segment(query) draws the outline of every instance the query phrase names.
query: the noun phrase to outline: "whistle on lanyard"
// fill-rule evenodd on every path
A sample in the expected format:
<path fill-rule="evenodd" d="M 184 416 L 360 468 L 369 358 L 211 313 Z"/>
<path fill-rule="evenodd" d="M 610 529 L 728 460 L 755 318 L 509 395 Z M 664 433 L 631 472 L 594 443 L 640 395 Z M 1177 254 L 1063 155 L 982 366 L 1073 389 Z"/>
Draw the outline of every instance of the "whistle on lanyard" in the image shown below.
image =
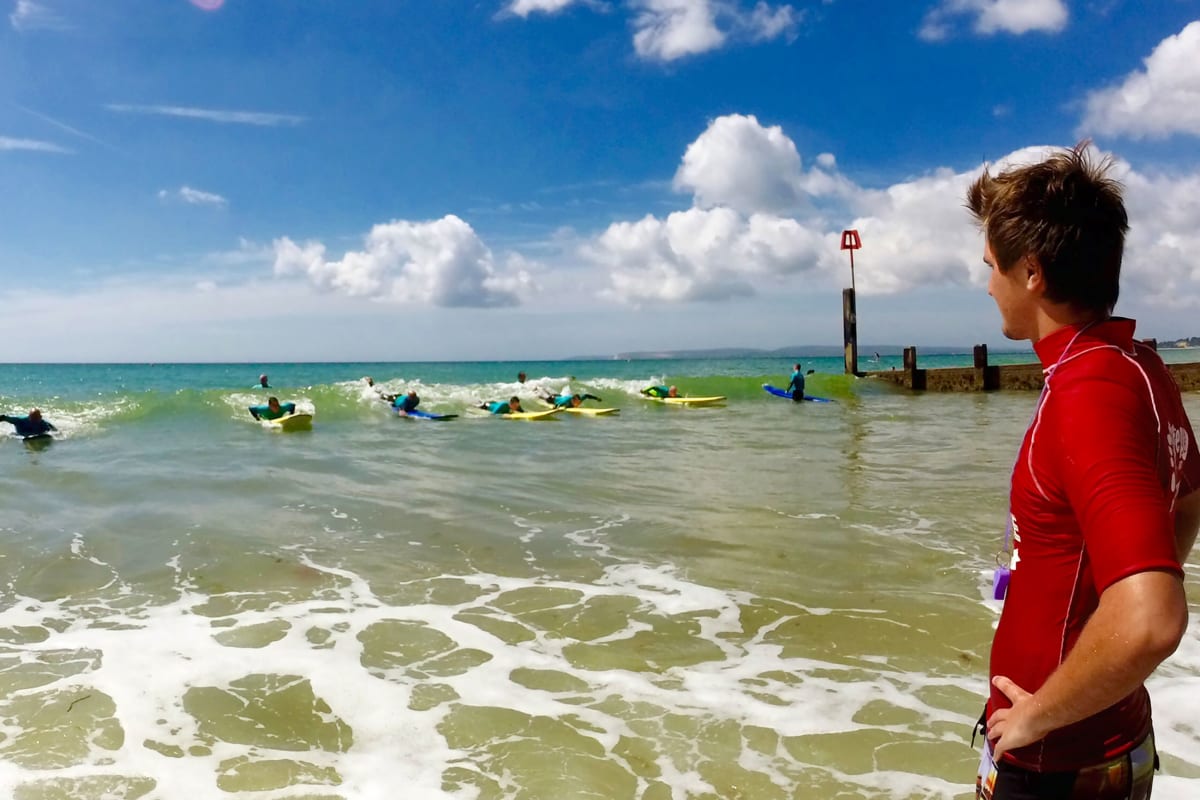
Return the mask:
<path fill-rule="evenodd" d="M 1011 576 L 1011 569 L 1007 566 L 1003 565 L 999 565 L 994 569 L 993 588 L 993 596 L 995 600 L 1000 601 L 1005 599 Z"/>

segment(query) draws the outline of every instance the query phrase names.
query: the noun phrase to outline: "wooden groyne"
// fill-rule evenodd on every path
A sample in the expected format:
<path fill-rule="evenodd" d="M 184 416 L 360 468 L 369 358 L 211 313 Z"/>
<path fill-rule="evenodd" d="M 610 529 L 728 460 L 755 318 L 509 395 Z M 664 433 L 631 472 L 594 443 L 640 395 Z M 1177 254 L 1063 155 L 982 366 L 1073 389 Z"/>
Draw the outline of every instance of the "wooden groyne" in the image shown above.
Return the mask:
<path fill-rule="evenodd" d="M 958 392 L 1007 390 L 1041 390 L 1043 383 L 1043 371 L 1040 363 L 993 365 L 988 364 L 987 345 L 977 345 L 974 349 L 974 365 L 970 367 L 925 369 L 918 367 L 916 347 L 905 347 L 902 368 L 885 371 L 866 372 L 866 376 L 883 380 L 910 390 L 921 391 Z M 1183 391 L 1200 391 L 1200 362 L 1166 364 Z M 1157 349 L 1156 340 L 1149 339 L 1142 341 Z"/>

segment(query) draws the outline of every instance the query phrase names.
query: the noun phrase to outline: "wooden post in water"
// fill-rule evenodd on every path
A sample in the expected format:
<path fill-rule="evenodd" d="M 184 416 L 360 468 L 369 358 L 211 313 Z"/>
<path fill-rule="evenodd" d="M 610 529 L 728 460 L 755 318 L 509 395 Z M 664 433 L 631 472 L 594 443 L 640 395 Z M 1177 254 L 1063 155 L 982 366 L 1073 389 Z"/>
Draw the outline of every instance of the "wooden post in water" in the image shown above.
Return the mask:
<path fill-rule="evenodd" d="M 974 366 L 976 370 L 978 379 L 984 391 L 998 390 L 1000 382 L 999 367 L 988 365 L 987 344 L 974 345 Z"/>
<path fill-rule="evenodd" d="M 853 229 L 843 230 L 840 249 L 849 251 L 852 285 L 850 289 L 843 290 L 843 318 L 845 373 L 860 376 L 857 363 L 856 293 L 854 269 L 854 251 L 861 248 L 861 239 L 857 230 Z"/>
<path fill-rule="evenodd" d="M 923 392 L 926 388 L 926 374 L 924 369 L 918 368 L 917 361 L 917 349 L 914 345 L 903 349 L 903 367 L 907 375 L 907 379 L 910 389 Z"/>
<path fill-rule="evenodd" d="M 843 306 L 844 352 L 846 374 L 858 375 L 857 359 L 858 355 L 857 350 L 855 295 L 854 288 L 844 289 L 842 294 Z"/>

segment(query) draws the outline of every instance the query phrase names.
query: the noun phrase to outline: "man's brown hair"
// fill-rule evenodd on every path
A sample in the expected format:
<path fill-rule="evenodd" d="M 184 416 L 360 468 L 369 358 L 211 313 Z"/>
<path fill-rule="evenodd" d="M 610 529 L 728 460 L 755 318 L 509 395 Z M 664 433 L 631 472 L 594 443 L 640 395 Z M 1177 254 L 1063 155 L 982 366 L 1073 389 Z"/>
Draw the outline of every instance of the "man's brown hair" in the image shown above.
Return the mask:
<path fill-rule="evenodd" d="M 1041 266 L 1049 300 L 1109 315 L 1118 300 L 1120 271 L 1128 222 L 1120 184 L 1106 175 L 1114 163 L 1110 156 L 1096 161 L 1090 156 L 1090 141 L 1055 153 L 1040 163 L 1009 169 L 993 177 L 986 171 L 968 188 L 967 206 L 983 230 L 996 260 L 996 267 L 1005 273 L 1027 255 L 1035 258 Z"/>

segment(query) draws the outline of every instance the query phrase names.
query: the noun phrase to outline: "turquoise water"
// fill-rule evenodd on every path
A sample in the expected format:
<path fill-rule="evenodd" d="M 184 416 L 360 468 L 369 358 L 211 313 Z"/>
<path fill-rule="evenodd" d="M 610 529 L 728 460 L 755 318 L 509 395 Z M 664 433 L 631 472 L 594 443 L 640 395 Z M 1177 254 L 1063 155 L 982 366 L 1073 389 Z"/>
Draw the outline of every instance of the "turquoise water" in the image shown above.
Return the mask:
<path fill-rule="evenodd" d="M 0 409 L 42 407 L 63 435 L 45 450 L 0 437 L 0 796 L 20 798 L 572 798 L 968 798 L 976 759 L 968 741 L 985 687 L 987 653 L 997 608 L 986 597 L 1004 513 L 1005 479 L 1034 394 L 916 395 L 841 375 L 837 359 L 804 359 L 811 392 L 839 402 L 797 405 L 765 395 L 758 384 L 787 381 L 790 359 L 443 364 L 0 365 Z M 1150 682 L 1165 767 L 1154 797 L 1192 798 L 1199 789 L 1200 586 L 1188 583 L 1193 617 L 1184 645 Z M 514 381 L 519 369 L 540 385 L 588 390 L 622 411 L 614 417 L 521 422 L 470 415 L 472 401 L 530 393 Z M 283 434 L 262 428 L 244 410 L 268 393 L 255 388 L 260 371 L 270 374 L 273 394 L 316 413 L 312 431 Z M 364 388 L 367 374 L 392 391 L 417 387 L 424 408 L 464 415 L 446 424 L 397 419 Z M 691 395 L 727 394 L 723 408 L 669 408 L 640 399 L 637 388 L 662 380 Z M 969 363 L 969 357 L 920 357 L 923 367 Z M 1200 395 L 1187 396 L 1193 419 L 1200 417 Z"/>

